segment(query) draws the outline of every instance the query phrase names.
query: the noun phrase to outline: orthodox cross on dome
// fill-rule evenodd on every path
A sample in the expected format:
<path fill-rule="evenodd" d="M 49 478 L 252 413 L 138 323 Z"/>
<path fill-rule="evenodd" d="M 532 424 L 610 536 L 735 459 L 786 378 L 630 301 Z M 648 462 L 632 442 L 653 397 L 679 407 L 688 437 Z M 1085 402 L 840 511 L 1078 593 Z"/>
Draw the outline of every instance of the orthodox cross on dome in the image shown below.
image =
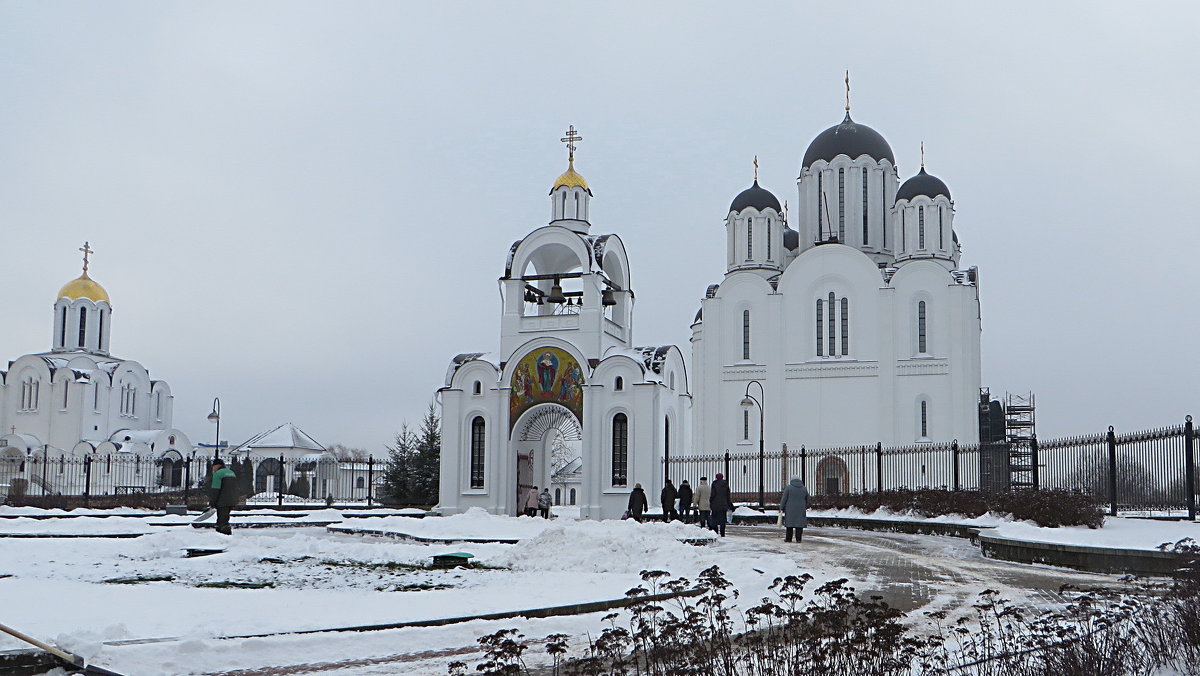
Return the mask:
<path fill-rule="evenodd" d="M 845 110 L 848 115 L 850 111 L 850 85 L 849 72 L 850 71 L 846 70 L 845 75 L 845 96 L 846 100 L 845 105 Z"/>
<path fill-rule="evenodd" d="M 754 180 L 757 184 L 758 178 L 758 174 L 759 164 L 758 159 L 756 154 L 753 159 L 754 175 Z"/>
<path fill-rule="evenodd" d="M 565 137 L 563 137 L 560 141 L 567 144 L 566 146 L 569 152 L 569 162 L 573 162 L 573 156 L 576 149 L 575 142 L 584 140 L 579 134 L 573 125 L 570 125 Z"/>
<path fill-rule="evenodd" d="M 89 255 L 95 251 L 90 248 L 89 244 L 86 240 L 84 246 L 78 250 L 84 253 L 83 262 L 83 273 L 86 277 L 88 271 L 89 263 Z"/>
<path fill-rule="evenodd" d="M 920 147 L 920 168 L 924 170 L 925 164 L 924 144 L 921 140 Z"/>

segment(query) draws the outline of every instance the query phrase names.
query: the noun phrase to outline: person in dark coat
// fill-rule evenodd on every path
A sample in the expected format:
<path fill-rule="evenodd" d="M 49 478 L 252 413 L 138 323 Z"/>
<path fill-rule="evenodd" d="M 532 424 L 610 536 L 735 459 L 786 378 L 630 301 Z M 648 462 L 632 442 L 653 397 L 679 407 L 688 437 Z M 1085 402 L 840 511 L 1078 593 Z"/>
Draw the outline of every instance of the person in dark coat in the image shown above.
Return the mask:
<path fill-rule="evenodd" d="M 678 490 L 679 513 L 682 520 L 686 523 L 690 523 L 690 516 L 693 492 L 688 480 L 684 479 L 681 483 Z"/>
<path fill-rule="evenodd" d="M 803 529 L 807 526 L 806 509 L 809 494 L 801 478 L 792 476 L 788 485 L 781 494 L 780 506 L 784 514 L 783 522 L 785 527 L 785 542 L 791 542 L 794 530 L 797 544 L 801 541 Z"/>
<path fill-rule="evenodd" d="M 550 519 L 550 510 L 552 503 L 552 497 L 548 489 L 546 487 L 538 497 L 538 514 L 543 518 Z"/>
<path fill-rule="evenodd" d="M 636 483 L 634 489 L 631 491 L 628 503 L 628 512 L 631 518 L 640 523 L 643 514 L 648 508 L 648 502 L 644 491 L 640 483 Z"/>
<path fill-rule="evenodd" d="M 677 491 L 670 479 L 666 479 L 665 484 L 660 493 L 660 499 L 662 507 L 664 521 L 669 522 L 673 519 L 678 519 L 678 513 L 675 507 L 675 503 L 677 496 Z"/>
<path fill-rule="evenodd" d="M 726 512 L 732 508 L 732 500 L 729 486 L 722 473 L 717 473 L 711 485 L 710 505 L 711 513 L 711 527 L 714 532 L 718 532 L 722 538 L 726 536 Z"/>
<path fill-rule="evenodd" d="M 232 533 L 229 521 L 232 508 L 237 504 L 239 498 L 237 476 L 231 469 L 227 468 L 224 461 L 218 458 L 211 463 L 212 474 L 209 491 L 209 505 L 217 510 L 216 531 L 230 536 Z"/>

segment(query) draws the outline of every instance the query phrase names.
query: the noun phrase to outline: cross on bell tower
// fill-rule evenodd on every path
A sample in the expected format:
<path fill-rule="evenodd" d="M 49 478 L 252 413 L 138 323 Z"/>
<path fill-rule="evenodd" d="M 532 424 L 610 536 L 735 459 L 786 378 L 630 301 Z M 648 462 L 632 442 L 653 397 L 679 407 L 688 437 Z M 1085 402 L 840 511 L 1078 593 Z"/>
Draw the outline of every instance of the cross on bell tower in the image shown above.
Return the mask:
<path fill-rule="evenodd" d="M 89 255 L 95 251 L 89 247 L 89 242 L 85 241 L 85 244 L 79 249 L 83 254 L 83 273 L 86 277 L 89 267 Z"/>
<path fill-rule="evenodd" d="M 566 146 L 569 152 L 569 162 L 573 162 L 574 153 L 577 148 L 575 142 L 584 140 L 579 134 L 573 125 L 570 125 L 564 137 L 560 141 L 567 144 Z"/>

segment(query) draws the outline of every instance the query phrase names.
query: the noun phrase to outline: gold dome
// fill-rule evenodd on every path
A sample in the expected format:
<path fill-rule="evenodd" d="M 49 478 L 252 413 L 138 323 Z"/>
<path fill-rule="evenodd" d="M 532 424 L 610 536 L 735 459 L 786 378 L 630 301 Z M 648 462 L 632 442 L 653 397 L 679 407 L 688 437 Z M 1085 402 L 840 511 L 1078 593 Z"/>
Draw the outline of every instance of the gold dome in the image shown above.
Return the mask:
<path fill-rule="evenodd" d="M 105 289 L 99 284 L 90 278 L 86 272 L 78 278 L 69 282 L 61 288 L 57 298 L 65 297 L 73 300 L 81 298 L 86 298 L 96 302 L 102 301 L 112 303 Z"/>
<path fill-rule="evenodd" d="M 567 170 L 556 179 L 551 191 L 560 187 L 580 187 L 589 192 L 591 192 L 584 177 L 575 171 L 572 159 Z"/>

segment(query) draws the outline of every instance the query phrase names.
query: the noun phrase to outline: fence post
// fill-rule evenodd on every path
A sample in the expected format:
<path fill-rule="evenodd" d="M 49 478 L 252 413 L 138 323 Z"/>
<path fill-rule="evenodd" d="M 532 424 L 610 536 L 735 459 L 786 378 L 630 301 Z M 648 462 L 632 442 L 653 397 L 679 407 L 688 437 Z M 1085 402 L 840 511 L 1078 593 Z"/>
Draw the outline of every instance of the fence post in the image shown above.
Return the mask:
<path fill-rule="evenodd" d="M 1038 442 L 1036 436 L 1032 436 L 1030 441 L 1031 457 L 1031 477 L 1032 487 L 1035 491 L 1040 489 L 1039 457 L 1038 450 Z"/>
<path fill-rule="evenodd" d="M 951 446 L 952 454 L 953 484 L 953 490 L 957 492 L 960 490 L 960 450 L 958 440 L 954 439 Z"/>
<path fill-rule="evenodd" d="M 726 450 L 724 456 L 724 475 L 727 481 L 731 478 L 730 467 L 731 461 L 730 454 L 728 450 Z"/>
<path fill-rule="evenodd" d="M 804 445 L 802 445 L 800 451 L 800 475 L 803 483 L 807 486 L 806 465 L 806 449 Z"/>
<path fill-rule="evenodd" d="M 279 457 L 279 466 L 277 486 L 277 503 L 281 508 L 283 504 L 283 492 L 285 489 L 283 485 L 285 480 L 284 461 L 284 457 L 282 453 Z"/>
<path fill-rule="evenodd" d="M 883 492 L 883 471 L 882 448 L 882 443 L 877 441 L 875 450 L 876 454 L 876 468 L 877 492 Z"/>
<path fill-rule="evenodd" d="M 781 484 L 785 490 L 790 480 L 788 464 L 788 451 L 787 444 L 785 443 L 781 445 Z"/>
<path fill-rule="evenodd" d="M 368 470 L 367 493 L 367 505 L 372 507 L 373 491 L 373 456 L 368 456 Z"/>
<path fill-rule="evenodd" d="M 1195 449 L 1194 444 L 1195 434 L 1192 416 L 1187 415 L 1185 425 L 1185 453 L 1186 465 L 1185 470 L 1186 494 L 1186 501 L 1189 519 L 1194 521 L 1196 517 L 1195 482 Z"/>
<path fill-rule="evenodd" d="M 83 495 L 85 507 L 90 506 L 91 469 L 91 457 L 88 455 L 84 455 L 84 474 L 85 481 Z"/>
<path fill-rule="evenodd" d="M 1110 501 L 1110 509 L 1109 514 L 1113 516 L 1117 516 L 1117 446 L 1115 436 L 1115 431 L 1113 426 L 1109 426 L 1107 434 L 1107 440 L 1109 459 L 1109 467 L 1108 486 Z"/>
<path fill-rule="evenodd" d="M 191 457 L 184 464 L 184 500 L 185 510 L 190 501 L 191 475 L 191 466 L 195 458 L 195 452 L 193 452 Z"/>

